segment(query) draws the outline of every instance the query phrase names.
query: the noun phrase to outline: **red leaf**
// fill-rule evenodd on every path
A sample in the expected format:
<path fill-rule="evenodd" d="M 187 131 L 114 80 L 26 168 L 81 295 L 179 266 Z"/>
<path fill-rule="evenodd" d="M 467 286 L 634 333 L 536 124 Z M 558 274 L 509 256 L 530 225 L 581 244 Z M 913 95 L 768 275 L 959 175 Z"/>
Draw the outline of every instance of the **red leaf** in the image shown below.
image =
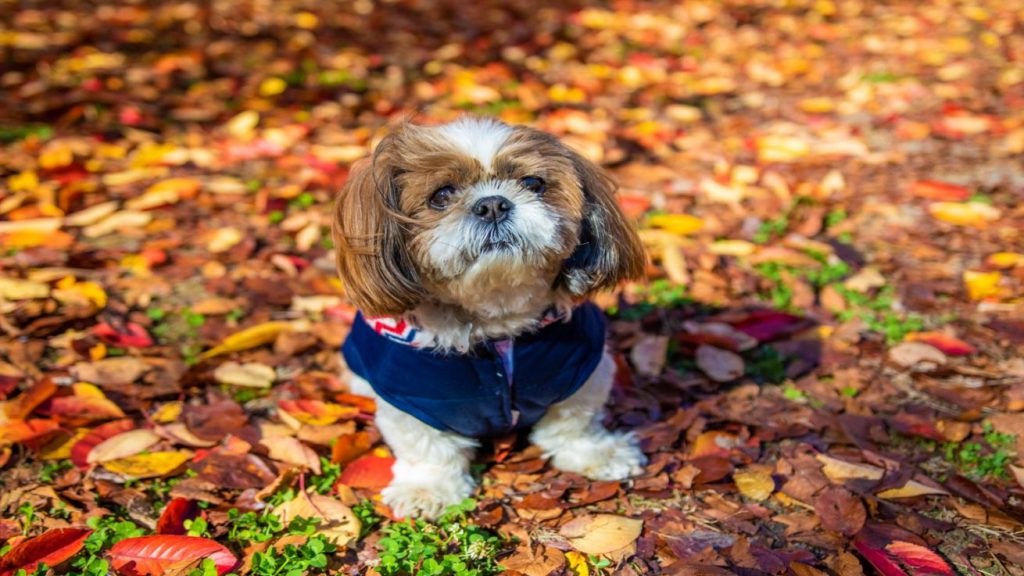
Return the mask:
<path fill-rule="evenodd" d="M 771 341 L 792 334 L 809 326 L 807 319 L 791 314 L 769 310 L 758 310 L 751 312 L 738 321 L 728 321 L 736 329 L 761 342 Z"/>
<path fill-rule="evenodd" d="M 164 574 L 172 565 L 199 559 L 209 558 L 214 561 L 219 575 L 227 573 L 237 565 L 238 560 L 227 548 L 211 539 L 180 535 L 154 535 L 125 539 L 115 544 L 109 551 L 110 564 L 118 574 L 125 576 L 158 576 Z"/>
<path fill-rule="evenodd" d="M 948 356 L 963 356 L 976 353 L 976 349 L 970 344 L 953 336 L 940 332 L 918 332 L 909 334 L 906 339 L 909 341 L 916 341 L 928 344 L 940 350 Z"/>
<path fill-rule="evenodd" d="M 126 323 L 121 330 L 116 329 L 106 322 L 103 322 L 96 325 L 92 328 L 92 332 L 101 339 L 104 343 L 118 347 L 141 348 L 152 346 L 154 342 L 143 327 L 134 323 Z"/>
<path fill-rule="evenodd" d="M 171 500 L 164 509 L 160 516 L 156 526 L 155 534 L 176 535 L 182 535 L 186 533 L 186 529 L 184 525 L 184 521 L 194 519 L 199 516 L 200 510 L 197 502 L 184 498 L 178 497 Z"/>
<path fill-rule="evenodd" d="M 371 455 L 366 455 L 355 460 L 346 467 L 339 478 L 339 482 L 353 488 L 362 488 L 379 489 L 388 485 L 393 478 L 391 468 L 395 461 L 393 457 L 383 457 Z"/>
<path fill-rule="evenodd" d="M 83 546 L 86 538 L 93 532 L 89 529 L 77 528 L 61 528 L 50 530 L 36 537 L 22 541 L 16 545 L 4 556 L 0 560 L 0 576 L 10 576 L 22 568 L 29 574 L 34 572 L 38 564 L 45 563 L 48 567 L 53 568 L 76 554 Z"/>
<path fill-rule="evenodd" d="M 71 451 L 71 460 L 79 468 L 84 470 L 88 468 L 87 458 L 92 448 L 107 439 L 124 432 L 134 429 L 134 423 L 129 419 L 123 419 L 104 424 L 94 429 L 72 446 Z"/>
<path fill-rule="evenodd" d="M 923 545 L 923 540 L 895 526 L 869 525 L 856 536 L 854 543 L 857 550 L 882 576 L 954 576 L 954 572 L 940 556 Z M 906 539 L 898 538 L 904 534 Z M 917 540 L 921 543 L 906 541 Z"/>
<path fill-rule="evenodd" d="M 971 197 L 971 192 L 964 187 L 952 184 L 930 180 L 919 180 L 910 185 L 910 191 L 912 195 L 922 198 L 939 201 L 963 201 Z"/>

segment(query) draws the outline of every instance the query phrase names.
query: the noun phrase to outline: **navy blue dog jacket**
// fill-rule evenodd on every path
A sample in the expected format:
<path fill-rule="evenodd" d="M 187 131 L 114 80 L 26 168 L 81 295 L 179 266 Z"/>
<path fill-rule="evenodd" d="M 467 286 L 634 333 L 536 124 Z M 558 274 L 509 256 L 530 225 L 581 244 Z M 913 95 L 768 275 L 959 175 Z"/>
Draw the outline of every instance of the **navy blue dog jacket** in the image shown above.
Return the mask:
<path fill-rule="evenodd" d="M 369 383 L 380 398 L 434 428 L 470 437 L 496 436 L 534 425 L 550 406 L 568 398 L 584 384 L 602 358 L 605 342 L 605 321 L 602 312 L 592 303 L 586 302 L 575 308 L 569 321 L 554 321 L 531 333 L 520 335 L 513 340 L 485 341 L 466 354 L 438 352 L 413 346 L 416 330 L 402 321 L 397 325 L 383 326 L 358 314 L 341 352 L 350 369 Z"/>

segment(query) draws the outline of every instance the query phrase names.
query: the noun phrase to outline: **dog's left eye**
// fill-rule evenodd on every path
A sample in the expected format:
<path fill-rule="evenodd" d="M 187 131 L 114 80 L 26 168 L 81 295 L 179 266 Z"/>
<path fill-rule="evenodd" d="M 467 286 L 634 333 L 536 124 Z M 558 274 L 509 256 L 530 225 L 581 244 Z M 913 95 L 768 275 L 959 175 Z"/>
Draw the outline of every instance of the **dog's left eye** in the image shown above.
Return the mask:
<path fill-rule="evenodd" d="M 435 190 L 428 201 L 430 207 L 436 210 L 445 210 L 451 202 L 455 191 L 454 186 L 448 185 Z"/>
<path fill-rule="evenodd" d="M 529 190 L 537 194 L 542 194 L 546 189 L 546 184 L 544 180 L 538 177 L 532 176 L 528 176 L 519 180 L 520 185 Z"/>

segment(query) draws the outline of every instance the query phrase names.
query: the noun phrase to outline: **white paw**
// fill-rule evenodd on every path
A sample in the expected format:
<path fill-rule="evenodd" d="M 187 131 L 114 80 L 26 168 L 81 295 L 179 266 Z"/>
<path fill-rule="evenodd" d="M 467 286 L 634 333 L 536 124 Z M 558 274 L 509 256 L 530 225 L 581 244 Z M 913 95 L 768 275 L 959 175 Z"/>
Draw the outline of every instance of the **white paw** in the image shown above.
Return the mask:
<path fill-rule="evenodd" d="M 475 488 L 474 482 L 468 474 L 451 472 L 442 476 L 400 479 L 396 477 L 391 484 L 381 491 L 382 501 L 389 506 L 397 519 L 411 517 L 429 519 L 437 518 L 448 506 L 459 503 L 472 494 Z"/>
<path fill-rule="evenodd" d="M 552 453 L 552 464 L 559 469 L 580 474 L 594 480 L 622 480 L 641 473 L 646 462 L 646 458 L 637 445 L 634 436 L 627 434 L 603 431 L 599 434 L 577 438 L 567 442 Z"/>

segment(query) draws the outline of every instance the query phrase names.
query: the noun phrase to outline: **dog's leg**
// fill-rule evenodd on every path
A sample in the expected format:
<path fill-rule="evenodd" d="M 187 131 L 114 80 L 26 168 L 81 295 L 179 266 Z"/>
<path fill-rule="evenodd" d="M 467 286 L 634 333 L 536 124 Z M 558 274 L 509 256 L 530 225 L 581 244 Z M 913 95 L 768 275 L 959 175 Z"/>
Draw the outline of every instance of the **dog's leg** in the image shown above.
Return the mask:
<path fill-rule="evenodd" d="M 393 467 L 393 480 L 381 493 L 383 501 L 390 506 L 396 517 L 412 517 L 437 518 L 447 506 L 458 503 L 472 494 L 475 485 L 469 471 L 469 463 L 478 444 L 476 440 L 435 429 L 377 397 L 376 426 L 397 459 Z M 362 395 L 375 396 L 366 381 L 353 375 L 350 385 L 353 392 Z"/>
<path fill-rule="evenodd" d="M 578 473 L 594 480 L 620 480 L 640 473 L 646 460 L 631 434 L 607 431 L 602 424 L 603 408 L 611 389 L 615 371 L 615 362 L 606 351 L 598 367 L 583 386 L 571 397 L 551 407 L 535 426 L 530 440 L 543 449 L 557 469 Z"/>

